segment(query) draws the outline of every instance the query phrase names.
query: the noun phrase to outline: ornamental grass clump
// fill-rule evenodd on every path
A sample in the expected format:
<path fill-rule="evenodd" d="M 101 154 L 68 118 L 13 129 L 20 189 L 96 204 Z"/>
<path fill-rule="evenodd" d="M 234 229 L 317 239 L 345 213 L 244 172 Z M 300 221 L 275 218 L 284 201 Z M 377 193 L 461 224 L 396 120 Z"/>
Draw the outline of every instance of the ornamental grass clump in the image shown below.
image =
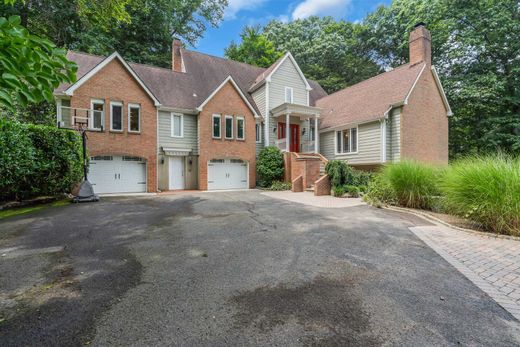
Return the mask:
<path fill-rule="evenodd" d="M 397 204 L 405 207 L 427 209 L 431 208 L 432 197 L 439 195 L 438 182 L 440 174 L 440 170 L 435 167 L 413 161 L 403 161 L 398 163 L 389 165 L 383 168 L 370 183 L 369 186 L 367 201 L 372 201 L 390 204 Z"/>
<path fill-rule="evenodd" d="M 447 171 L 442 181 L 441 188 L 444 195 L 444 207 L 446 211 L 475 221 L 481 224 L 484 228 L 501 234 L 520 235 L 520 157 L 513 157 L 502 154 L 485 156 L 475 156 L 459 160 L 452 164 Z"/>

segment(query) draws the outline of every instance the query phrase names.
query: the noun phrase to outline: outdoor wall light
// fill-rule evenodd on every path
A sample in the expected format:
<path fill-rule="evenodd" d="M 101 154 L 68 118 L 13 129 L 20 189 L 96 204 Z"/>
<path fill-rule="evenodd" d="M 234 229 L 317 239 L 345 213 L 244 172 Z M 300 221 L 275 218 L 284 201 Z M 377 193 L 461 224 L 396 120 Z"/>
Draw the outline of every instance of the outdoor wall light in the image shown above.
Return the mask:
<path fill-rule="evenodd" d="M 164 164 L 164 157 L 162 157 L 160 163 L 163 164 Z"/>
<path fill-rule="evenodd" d="M 189 162 L 188 160 L 190 167 L 192 164 L 192 160 L 190 157 Z"/>
<path fill-rule="evenodd" d="M 273 133 L 275 133 L 277 129 L 275 126 L 273 129 Z"/>
<path fill-rule="evenodd" d="M 302 128 L 302 136 L 304 136 L 306 132 L 306 128 Z"/>

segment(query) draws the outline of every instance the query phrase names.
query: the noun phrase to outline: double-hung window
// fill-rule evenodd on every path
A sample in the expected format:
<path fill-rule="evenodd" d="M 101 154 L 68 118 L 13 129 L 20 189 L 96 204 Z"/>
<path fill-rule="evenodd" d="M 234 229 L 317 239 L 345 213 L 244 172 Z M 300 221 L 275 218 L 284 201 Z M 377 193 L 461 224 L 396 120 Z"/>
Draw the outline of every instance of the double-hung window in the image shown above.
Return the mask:
<path fill-rule="evenodd" d="M 232 139 L 233 137 L 233 116 L 227 115 L 225 117 L 225 138 L 228 139 Z"/>
<path fill-rule="evenodd" d="M 244 117 L 240 116 L 239 116 L 235 119 L 237 119 L 237 133 L 236 138 L 240 140 L 244 140 L 245 138 L 245 121 Z"/>
<path fill-rule="evenodd" d="M 293 88 L 291 87 L 285 87 L 285 102 L 288 103 L 293 103 Z"/>
<path fill-rule="evenodd" d="M 212 117 L 212 137 L 215 138 L 221 138 L 221 115 L 215 114 Z"/>
<path fill-rule="evenodd" d="M 183 137 L 183 115 L 181 114 L 176 114 L 172 113 L 171 116 L 171 137 Z"/>
<path fill-rule="evenodd" d="M 128 107 L 128 131 L 131 132 L 140 132 L 140 105 L 136 104 L 129 104 Z"/>
<path fill-rule="evenodd" d="M 350 128 L 348 129 L 344 129 L 336 132 L 336 153 L 341 154 L 356 153 L 357 151 L 358 143 L 357 128 Z"/>
<path fill-rule="evenodd" d="M 104 117 L 104 100 L 100 99 L 95 99 L 91 100 L 91 109 L 92 109 L 89 121 L 89 128 L 91 129 L 98 130 L 102 130 Z"/>
<path fill-rule="evenodd" d="M 262 142 L 261 141 L 261 125 L 260 123 L 256 123 L 255 125 L 256 141 L 258 143 Z"/>
<path fill-rule="evenodd" d="M 110 116 L 110 130 L 113 131 L 122 131 L 123 129 L 123 104 L 120 102 L 110 102 L 111 111 Z"/>

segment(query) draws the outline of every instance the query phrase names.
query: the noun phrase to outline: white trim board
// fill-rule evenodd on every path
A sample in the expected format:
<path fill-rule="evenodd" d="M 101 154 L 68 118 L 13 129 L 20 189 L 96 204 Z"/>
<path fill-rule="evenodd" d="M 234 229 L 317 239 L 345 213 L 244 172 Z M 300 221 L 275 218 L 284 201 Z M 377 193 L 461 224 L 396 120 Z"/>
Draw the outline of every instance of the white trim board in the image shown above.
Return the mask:
<path fill-rule="evenodd" d="M 141 86 L 154 102 L 154 106 L 161 106 L 160 102 L 133 70 L 123 58 L 119 53 L 115 52 L 103 60 L 86 74 L 84 75 L 78 80 L 64 91 L 65 95 L 72 96 L 75 90 L 79 88 L 82 85 L 114 59 L 118 59 L 127 70 L 138 83 Z"/>
<path fill-rule="evenodd" d="M 447 116 L 452 116 L 453 114 L 444 90 L 437 72 L 436 68 L 432 65 L 431 68 L 436 84 L 441 94 L 441 96 L 447 110 Z"/>
<path fill-rule="evenodd" d="M 253 106 L 250 103 L 240 89 L 237 84 L 234 80 L 230 74 L 215 90 L 211 93 L 201 105 L 197 107 L 197 109 L 200 113 L 202 111 L 204 107 L 228 82 L 231 82 L 232 86 L 234 87 L 253 114 L 255 118 L 259 117 Z"/>

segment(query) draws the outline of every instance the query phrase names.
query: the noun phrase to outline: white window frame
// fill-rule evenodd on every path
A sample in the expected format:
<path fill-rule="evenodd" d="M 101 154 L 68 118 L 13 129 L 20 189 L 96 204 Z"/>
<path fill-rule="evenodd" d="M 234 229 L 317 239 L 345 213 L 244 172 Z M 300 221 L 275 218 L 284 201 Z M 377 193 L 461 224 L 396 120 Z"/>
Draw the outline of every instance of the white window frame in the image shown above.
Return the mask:
<path fill-rule="evenodd" d="M 255 137 L 256 143 L 261 143 L 262 137 L 261 138 L 262 134 L 261 123 L 255 123 Z"/>
<path fill-rule="evenodd" d="M 284 92 L 285 93 L 284 96 L 285 103 L 294 103 L 294 89 L 291 87 L 287 87 L 286 85 Z M 290 90 L 291 99 L 289 102 L 287 99 L 287 91 Z"/>
<path fill-rule="evenodd" d="M 334 147 L 335 155 L 344 155 L 357 154 L 359 150 L 359 130 L 358 126 L 354 126 L 356 127 L 351 127 L 345 128 L 338 130 L 335 131 Z M 350 146 L 351 149 L 352 147 L 352 129 L 356 129 L 356 151 L 342 152 L 338 152 L 338 133 L 341 133 L 346 130 L 349 130 L 349 140 L 351 141 Z M 341 150 L 342 148 L 343 150 L 344 146 L 343 140 L 345 136 L 341 135 Z"/>
<path fill-rule="evenodd" d="M 231 115 L 225 115 L 224 130 L 224 135 L 225 139 L 233 139 L 234 137 L 234 122 L 233 118 L 235 118 Z M 227 135 L 227 119 L 231 119 L 231 135 L 229 138 Z"/>
<path fill-rule="evenodd" d="M 245 117 L 241 116 L 237 116 L 236 119 L 236 126 L 237 132 L 236 130 L 237 135 L 236 139 L 239 140 L 245 140 L 246 127 L 245 122 Z M 242 120 L 243 124 L 243 133 L 242 131 L 243 137 L 238 137 L 239 133 L 238 129 L 239 120 Z"/>
<path fill-rule="evenodd" d="M 91 123 L 89 127 L 88 128 L 92 130 L 96 130 L 101 131 L 101 129 L 104 128 L 105 122 L 105 115 L 106 109 L 105 100 L 103 99 L 91 99 L 90 105 L 91 113 L 89 116 L 89 119 Z M 94 128 L 94 105 L 96 104 L 101 104 L 103 105 L 103 109 L 101 117 L 101 124 L 102 128 L 98 128 Z"/>
<path fill-rule="evenodd" d="M 178 138 L 183 138 L 184 136 L 183 132 L 184 124 L 184 116 L 183 114 L 171 112 L 171 118 L 170 116 L 171 126 L 171 137 Z M 180 117 L 180 135 L 175 135 L 174 132 L 174 118 L 177 117 L 175 116 Z"/>
<path fill-rule="evenodd" d="M 123 103 L 118 101 L 111 101 L 110 104 L 110 131 L 117 132 L 123 132 L 124 130 L 124 110 Z M 112 106 L 120 106 L 121 108 L 121 129 L 114 129 L 113 126 L 113 111 Z"/>
<path fill-rule="evenodd" d="M 220 114 L 213 114 L 212 117 L 211 129 L 212 133 L 212 138 L 217 139 L 221 139 L 222 127 L 221 118 L 222 118 Z M 215 118 L 218 118 L 219 120 L 219 135 L 218 137 L 214 135 L 214 122 Z"/>
<path fill-rule="evenodd" d="M 128 106 L 128 132 L 131 133 L 140 133 L 140 129 L 141 112 L 141 108 L 139 104 L 129 103 Z M 130 109 L 132 108 L 136 108 L 139 110 L 138 115 L 138 130 L 132 130 L 130 129 L 131 125 L 130 119 L 131 115 Z"/>

